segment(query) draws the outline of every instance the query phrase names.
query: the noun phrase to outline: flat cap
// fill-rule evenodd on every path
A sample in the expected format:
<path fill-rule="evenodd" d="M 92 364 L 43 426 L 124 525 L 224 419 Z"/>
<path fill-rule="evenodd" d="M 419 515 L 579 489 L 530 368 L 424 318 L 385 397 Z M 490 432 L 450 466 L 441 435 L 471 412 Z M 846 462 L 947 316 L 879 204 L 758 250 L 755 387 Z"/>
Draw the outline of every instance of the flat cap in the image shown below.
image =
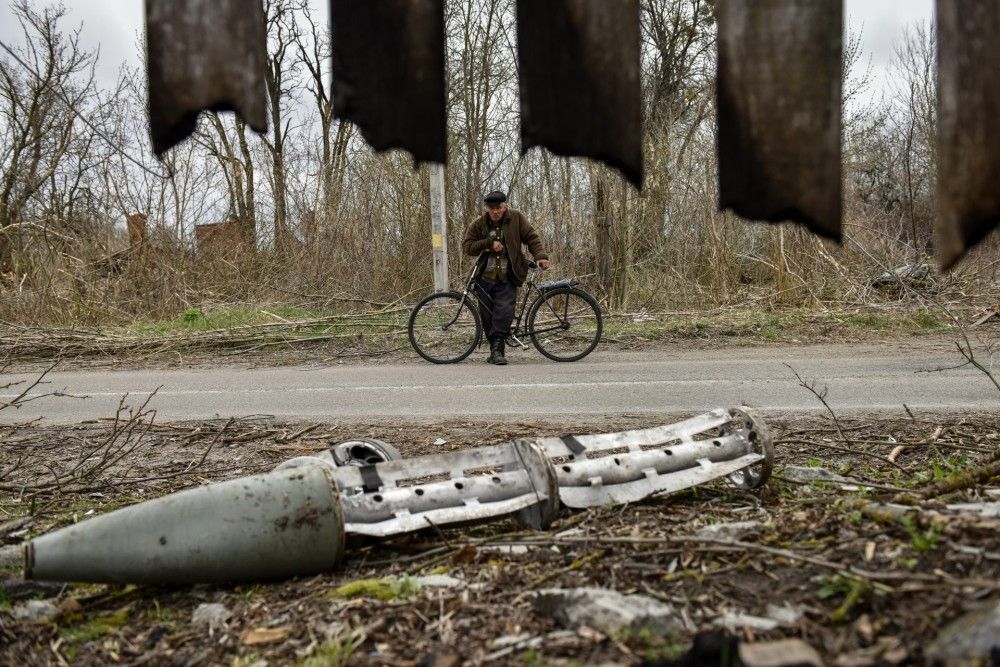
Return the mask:
<path fill-rule="evenodd" d="M 498 204 L 506 202 L 507 198 L 506 194 L 504 192 L 497 190 L 491 192 L 485 196 L 484 201 L 487 204 Z"/>

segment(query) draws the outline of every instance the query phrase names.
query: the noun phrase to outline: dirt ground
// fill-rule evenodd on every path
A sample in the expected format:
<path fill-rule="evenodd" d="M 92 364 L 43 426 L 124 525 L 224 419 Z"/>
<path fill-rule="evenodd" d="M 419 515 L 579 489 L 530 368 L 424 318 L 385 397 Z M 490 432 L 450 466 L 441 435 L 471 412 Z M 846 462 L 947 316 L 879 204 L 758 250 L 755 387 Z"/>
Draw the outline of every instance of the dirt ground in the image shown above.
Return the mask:
<path fill-rule="evenodd" d="M 194 485 L 266 471 L 279 462 L 353 436 L 377 437 L 398 446 L 405 456 L 460 449 L 527 436 L 606 432 L 656 425 L 647 417 L 629 416 L 551 423 L 277 423 L 268 419 L 157 424 L 142 413 L 68 427 L 0 426 L 0 543 L 6 545 L 0 605 L 0 664 L 275 665 L 631 664 L 681 655 L 699 632 L 724 630 L 747 642 L 793 636 L 807 641 L 833 665 L 920 664 L 927 644 L 947 622 L 1000 596 L 1000 519 L 947 509 L 947 505 L 998 500 L 997 479 L 969 474 L 1000 456 L 1000 415 L 877 417 L 841 419 L 794 417 L 768 420 L 776 441 L 777 465 L 771 481 L 758 492 L 740 491 L 722 482 L 630 505 L 583 512 L 564 511 L 548 532 L 524 532 L 508 521 L 461 529 L 430 531 L 384 542 L 351 540 L 345 560 L 335 572 L 305 579 L 253 585 L 158 587 L 35 584 L 20 581 L 21 565 L 8 557 L 24 539 L 96 514 Z M 540 588 L 593 586 L 645 594 L 674 606 L 680 620 L 677 631 L 604 634 L 589 628 L 564 628 L 532 606 L 529 593 Z M 694 534 L 705 525 L 758 521 L 746 535 L 713 538 Z M 14 617 L 29 599 L 51 600 L 57 612 L 41 623 Z M 192 614 L 203 603 L 220 603 L 230 614 L 223 624 L 211 627 L 195 623 Z M 852 482 L 793 481 L 789 466 L 824 468 Z M 419 586 L 416 576 L 447 575 L 465 582 L 457 587 Z M 749 617 L 782 619 L 778 627 L 762 629 Z M 886 511 L 888 500 L 909 504 L 910 511 Z"/>

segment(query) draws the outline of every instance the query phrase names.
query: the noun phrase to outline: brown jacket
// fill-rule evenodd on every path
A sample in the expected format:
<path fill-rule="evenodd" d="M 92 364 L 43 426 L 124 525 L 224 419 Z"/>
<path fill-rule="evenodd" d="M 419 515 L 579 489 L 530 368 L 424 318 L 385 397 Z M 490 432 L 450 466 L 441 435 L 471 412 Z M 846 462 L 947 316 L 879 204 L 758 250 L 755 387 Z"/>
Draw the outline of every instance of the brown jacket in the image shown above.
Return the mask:
<path fill-rule="evenodd" d="M 504 232 L 506 253 L 516 281 L 521 284 L 527 277 L 527 262 L 522 251 L 522 244 L 527 245 L 534 260 L 547 259 L 540 236 L 520 212 L 508 209 L 499 224 L 507 226 Z M 493 224 L 486 213 L 470 221 L 466 229 L 462 247 L 466 255 L 473 256 L 481 255 L 489 246 L 488 232 L 489 226 Z M 485 262 L 485 257 L 481 257 L 480 263 Z"/>

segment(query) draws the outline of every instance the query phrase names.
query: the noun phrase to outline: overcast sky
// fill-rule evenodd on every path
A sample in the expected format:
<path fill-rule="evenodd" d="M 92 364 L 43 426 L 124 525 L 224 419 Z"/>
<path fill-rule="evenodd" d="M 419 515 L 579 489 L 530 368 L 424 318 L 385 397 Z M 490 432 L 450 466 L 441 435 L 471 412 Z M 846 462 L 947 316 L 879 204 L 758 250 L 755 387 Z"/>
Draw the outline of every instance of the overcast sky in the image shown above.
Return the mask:
<path fill-rule="evenodd" d="M 101 55 L 99 75 L 102 84 L 109 85 L 116 79 L 119 68 L 125 61 L 133 65 L 138 61 L 136 50 L 143 23 L 143 0 L 62 0 L 69 11 L 65 27 L 81 27 L 82 42 L 86 48 L 100 47 Z M 893 45 L 904 28 L 917 22 L 926 21 L 931 18 L 933 0 L 845 0 L 848 29 L 853 32 L 863 32 L 865 50 L 871 59 L 876 85 L 872 93 L 876 95 L 885 85 L 884 71 L 891 58 Z M 8 0 L 0 0 L 0 40 L 9 45 L 19 42 L 19 28 L 13 18 Z M 311 0 L 312 4 L 325 16 L 328 0 Z M 33 5 L 44 6 L 47 0 L 29 0 Z"/>

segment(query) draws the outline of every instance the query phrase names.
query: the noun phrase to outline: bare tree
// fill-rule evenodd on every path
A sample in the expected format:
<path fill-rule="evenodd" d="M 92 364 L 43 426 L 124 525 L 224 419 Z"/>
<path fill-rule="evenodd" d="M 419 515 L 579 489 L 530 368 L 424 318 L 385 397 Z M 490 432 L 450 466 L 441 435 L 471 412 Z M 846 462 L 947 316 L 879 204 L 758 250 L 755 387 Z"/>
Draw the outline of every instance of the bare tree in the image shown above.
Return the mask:
<path fill-rule="evenodd" d="M 265 16 L 268 41 L 267 67 L 265 77 L 270 117 L 270 137 L 264 134 L 261 138 L 269 153 L 271 165 L 271 184 L 274 213 L 274 233 L 276 248 L 287 250 L 292 239 L 289 227 L 287 207 L 286 158 L 285 150 L 292 127 L 292 119 L 287 113 L 287 106 L 296 85 L 294 73 L 295 53 L 299 32 L 296 20 L 296 10 L 301 11 L 302 3 L 297 0 L 265 0 Z"/>
<path fill-rule="evenodd" d="M 333 228 L 331 223 L 336 220 L 346 171 L 346 159 L 348 146 L 353 134 L 353 124 L 334 121 L 333 106 L 327 81 L 329 75 L 328 66 L 332 51 L 329 27 L 320 25 L 315 18 L 308 3 L 304 3 L 301 8 L 302 18 L 305 28 L 296 34 L 296 44 L 298 51 L 298 62 L 304 66 L 308 74 L 305 85 L 315 109 L 315 117 L 318 121 L 321 147 L 319 159 L 319 214 L 314 214 L 306 235 L 308 245 L 313 246 L 319 241 L 318 226 L 328 230 Z"/>
<path fill-rule="evenodd" d="M 59 185 L 53 180 L 74 146 L 77 114 L 91 102 L 95 93 L 94 74 L 95 56 L 79 47 L 79 31 L 64 34 L 58 25 L 67 11 L 61 7 L 37 10 L 26 0 L 20 0 L 11 7 L 24 35 L 24 44 L 0 55 L 0 103 L 3 119 L 0 123 L 0 272 L 4 273 L 21 269 L 15 265 L 15 250 L 20 229 L 29 223 L 25 216 L 29 205 L 48 184 Z"/>

